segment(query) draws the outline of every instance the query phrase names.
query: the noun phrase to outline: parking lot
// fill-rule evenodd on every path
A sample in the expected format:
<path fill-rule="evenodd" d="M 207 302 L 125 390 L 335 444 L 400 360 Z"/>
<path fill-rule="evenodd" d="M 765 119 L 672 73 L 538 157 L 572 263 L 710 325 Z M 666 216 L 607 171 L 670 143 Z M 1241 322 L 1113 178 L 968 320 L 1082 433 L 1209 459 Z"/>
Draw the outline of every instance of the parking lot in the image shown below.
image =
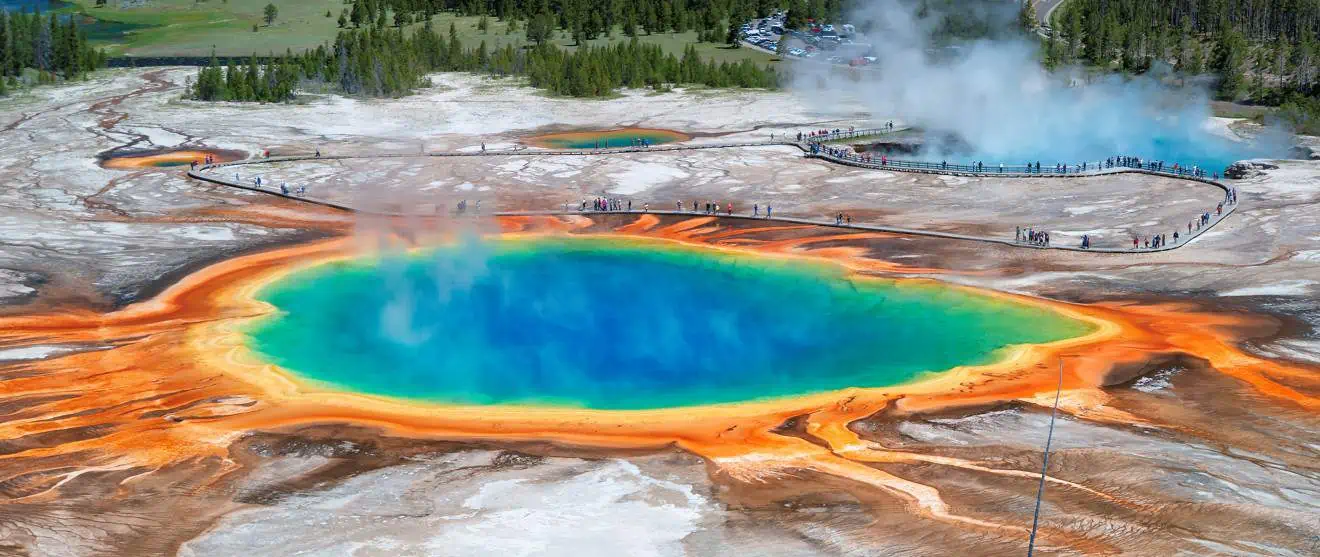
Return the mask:
<path fill-rule="evenodd" d="M 765 18 L 754 19 L 741 26 L 741 40 L 747 45 L 784 56 L 842 65 L 859 66 L 868 65 L 876 61 L 870 46 L 851 24 L 838 25 L 808 21 L 806 30 L 784 29 L 786 13 L 776 12 Z M 780 42 L 786 34 L 790 39 L 784 44 L 785 52 L 779 52 Z"/>

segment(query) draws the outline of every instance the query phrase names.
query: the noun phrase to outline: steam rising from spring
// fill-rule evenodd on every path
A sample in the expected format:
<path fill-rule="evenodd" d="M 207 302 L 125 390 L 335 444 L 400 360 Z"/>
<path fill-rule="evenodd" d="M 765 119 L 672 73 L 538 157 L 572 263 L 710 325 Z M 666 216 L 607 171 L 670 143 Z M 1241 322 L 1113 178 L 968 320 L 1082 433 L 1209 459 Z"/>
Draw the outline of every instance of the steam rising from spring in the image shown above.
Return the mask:
<path fill-rule="evenodd" d="M 930 132 L 933 139 L 951 134 L 962 142 L 962 150 L 934 144 L 924 156 L 961 161 L 980 160 L 989 163 L 1021 164 L 1029 160 L 1048 164 L 1090 162 L 1121 154 L 1219 170 L 1234 160 L 1286 155 L 1289 137 L 1287 133 L 1263 133 L 1249 144 L 1229 140 L 1210 128 L 1211 112 L 1204 79 L 1188 81 L 1186 86 L 1172 86 L 1159 79 L 1160 70 L 1136 77 L 1113 75 L 1089 78 L 1077 67 L 1051 73 L 1040 67 L 1036 37 L 1013 36 L 965 42 L 949 48 L 935 48 L 931 37 L 942 15 L 934 12 L 920 18 L 911 4 L 897 0 L 871 0 L 848 17 L 873 45 L 878 63 L 856 73 L 856 80 L 840 79 L 837 70 L 824 64 L 795 64 L 793 87 L 813 102 L 831 102 L 841 96 L 854 96 L 878 117 L 892 117 Z M 989 20 L 991 27 L 1010 26 L 1017 4 L 1009 2 L 976 14 Z"/>

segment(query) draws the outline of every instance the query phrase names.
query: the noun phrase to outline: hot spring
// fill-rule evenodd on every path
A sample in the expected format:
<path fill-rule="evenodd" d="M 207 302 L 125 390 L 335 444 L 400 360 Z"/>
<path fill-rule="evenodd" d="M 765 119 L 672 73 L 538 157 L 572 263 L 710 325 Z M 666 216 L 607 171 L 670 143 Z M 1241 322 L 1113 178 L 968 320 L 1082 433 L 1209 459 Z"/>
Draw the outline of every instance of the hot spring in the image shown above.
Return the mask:
<path fill-rule="evenodd" d="M 1155 126 L 1135 140 L 1117 141 L 1107 137 L 1090 139 L 1079 136 L 1065 142 L 1052 143 L 1048 147 L 1013 143 L 997 148 L 978 148 L 955 133 L 923 132 L 903 132 L 871 142 L 853 145 L 854 151 L 885 154 L 896 159 L 929 162 L 947 161 L 954 164 L 969 164 L 974 161 L 983 161 L 988 167 L 1003 163 L 1010 166 L 1039 162 L 1046 166 L 1062 163 L 1072 165 L 1088 162 L 1093 164 L 1114 156 L 1135 156 L 1143 159 L 1165 161 L 1170 167 L 1174 162 L 1189 167 L 1195 166 L 1210 172 L 1221 172 L 1237 160 L 1288 156 L 1288 150 L 1281 142 L 1273 140 L 1254 142 L 1237 141 L 1202 130 L 1184 130 Z"/>
<path fill-rule="evenodd" d="M 689 136 L 670 130 L 643 128 L 624 128 L 612 130 L 565 132 L 538 136 L 525 140 L 529 144 L 546 148 L 565 149 L 623 148 L 636 146 L 643 138 L 650 145 L 656 145 L 689 140 Z"/>
<path fill-rule="evenodd" d="M 163 167 L 161 168 L 188 166 L 194 162 L 201 164 L 208 155 L 213 157 L 215 162 L 229 162 L 246 158 L 246 153 L 239 151 L 212 149 L 158 149 L 127 152 L 114 152 L 102 154 L 99 158 L 101 167 L 109 169 L 137 169 L 153 167 Z"/>
<path fill-rule="evenodd" d="M 492 240 L 444 247 L 421 253 L 330 263 L 297 272 L 265 287 L 257 296 L 277 310 L 247 330 L 249 346 L 261 357 L 306 380 L 335 389 L 440 403 L 558 405 L 599 409 L 644 409 L 725 403 L 808 394 L 845 388 L 892 386 L 958 366 L 992 363 L 1011 345 L 1049 342 L 1086 334 L 1093 326 L 1041 307 L 924 281 L 895 281 L 856 277 L 834 264 L 747 255 L 649 240 L 547 237 Z"/>

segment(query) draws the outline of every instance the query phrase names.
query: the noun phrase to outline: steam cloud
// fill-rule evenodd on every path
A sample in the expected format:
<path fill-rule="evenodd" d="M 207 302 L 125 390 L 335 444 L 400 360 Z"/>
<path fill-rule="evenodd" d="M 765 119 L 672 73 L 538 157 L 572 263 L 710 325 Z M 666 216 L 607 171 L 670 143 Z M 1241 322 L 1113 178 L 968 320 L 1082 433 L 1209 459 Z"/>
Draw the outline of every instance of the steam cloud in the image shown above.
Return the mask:
<path fill-rule="evenodd" d="M 1229 141 L 1206 127 L 1212 114 L 1204 80 L 1193 80 L 1186 86 L 1173 87 L 1150 75 L 1134 77 L 1111 75 L 1086 82 L 1081 71 L 1073 68 L 1048 73 L 1038 62 L 1039 43 L 1032 37 L 1017 36 L 970 41 L 951 49 L 933 50 L 931 38 L 942 14 L 917 15 L 913 5 L 899 0 L 873 0 L 845 18 L 866 31 L 866 41 L 873 45 L 878 62 L 854 80 L 840 78 L 838 71 L 823 64 L 795 64 L 792 88 L 819 102 L 837 98 L 840 93 L 856 98 L 878 117 L 892 117 L 927 131 L 933 140 L 952 134 L 966 144 L 960 149 L 933 143 L 924 156 L 1010 164 L 1041 160 L 1045 164 L 1091 162 L 1120 154 L 1198 165 L 1216 171 L 1235 160 L 1286 155 L 1290 134 L 1274 131 L 1262 134 L 1249 143 Z M 1001 29 L 1012 24 L 1017 4 L 1008 2 L 993 7 L 959 4 L 959 10 L 980 9 L 976 16 Z"/>

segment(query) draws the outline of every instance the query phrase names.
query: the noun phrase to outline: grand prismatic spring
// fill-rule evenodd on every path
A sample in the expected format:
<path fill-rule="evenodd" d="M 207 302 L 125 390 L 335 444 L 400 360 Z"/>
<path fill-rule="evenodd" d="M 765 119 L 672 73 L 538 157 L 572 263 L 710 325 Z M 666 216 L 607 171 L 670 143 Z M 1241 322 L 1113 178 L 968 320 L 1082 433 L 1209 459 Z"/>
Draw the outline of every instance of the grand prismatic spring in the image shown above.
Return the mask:
<path fill-rule="evenodd" d="M 1045 310 L 936 285 L 845 277 L 842 269 L 638 241 L 538 239 L 441 248 L 419 255 L 323 266 L 290 276 L 260 294 L 280 312 L 252 331 L 254 350 L 303 377 L 366 393 L 466 404 L 560 403 L 599 409 L 640 409 L 733 402 L 858 387 L 889 386 L 913 380 L 918 374 L 989 362 L 1008 345 L 1048 342 L 1086 334 L 1091 326 Z"/>
<path fill-rule="evenodd" d="M 1216 117 L 1195 78 L 1122 76 L 1037 68 L 1036 35 L 966 45 L 964 62 L 928 56 L 928 44 L 897 44 L 929 29 L 956 29 L 903 11 L 942 4 L 901 0 L 848 15 L 876 49 L 876 65 L 769 55 L 757 42 L 729 49 L 686 33 L 614 33 L 571 48 L 555 28 L 544 46 L 517 49 L 531 20 L 447 12 L 430 15 L 446 56 L 407 56 L 375 74 L 370 60 L 436 43 L 399 39 L 427 29 L 419 20 L 385 32 L 334 21 L 342 7 L 280 2 L 274 21 L 262 21 L 261 2 L 58 4 L 154 32 L 118 34 L 119 64 L 181 63 L 285 51 L 349 37 L 411 45 L 270 66 L 295 85 L 292 102 L 247 102 L 250 71 L 220 72 L 225 101 L 201 99 L 197 85 L 222 86 L 194 67 L 105 68 L 77 78 L 41 68 L 61 55 L 6 75 L 0 102 L 0 467 L 0 556 L 706 556 L 958 556 L 1085 555 L 1320 555 L 1320 159 L 1320 142 L 1244 118 Z M 600 99 L 548 94 L 559 67 L 519 63 L 573 52 L 562 70 L 591 72 L 594 92 L 654 54 L 658 63 Z M 430 59 L 481 65 L 480 40 L 493 66 L 532 76 L 433 71 L 399 94 L 377 97 L 372 83 Z M 6 43 L 40 47 L 68 29 L 36 26 L 11 9 Z M 781 76 L 779 89 L 723 88 L 721 75 L 749 79 L 765 67 Z M 633 41 L 661 49 L 595 72 Z M 965 164 L 1019 167 L 1039 159 L 1044 172 L 976 172 Z M 892 149 L 885 165 L 850 151 L 852 142 Z M 1178 173 L 1134 167 L 1134 159 L 1180 164 Z M 656 83 L 656 75 L 692 79 L 700 69 L 710 83 Z M 1055 2 L 1054 18 L 1097 3 Z M 314 66 L 343 73 L 328 81 L 303 73 Z M 673 66 L 665 49 L 691 50 Z"/>

